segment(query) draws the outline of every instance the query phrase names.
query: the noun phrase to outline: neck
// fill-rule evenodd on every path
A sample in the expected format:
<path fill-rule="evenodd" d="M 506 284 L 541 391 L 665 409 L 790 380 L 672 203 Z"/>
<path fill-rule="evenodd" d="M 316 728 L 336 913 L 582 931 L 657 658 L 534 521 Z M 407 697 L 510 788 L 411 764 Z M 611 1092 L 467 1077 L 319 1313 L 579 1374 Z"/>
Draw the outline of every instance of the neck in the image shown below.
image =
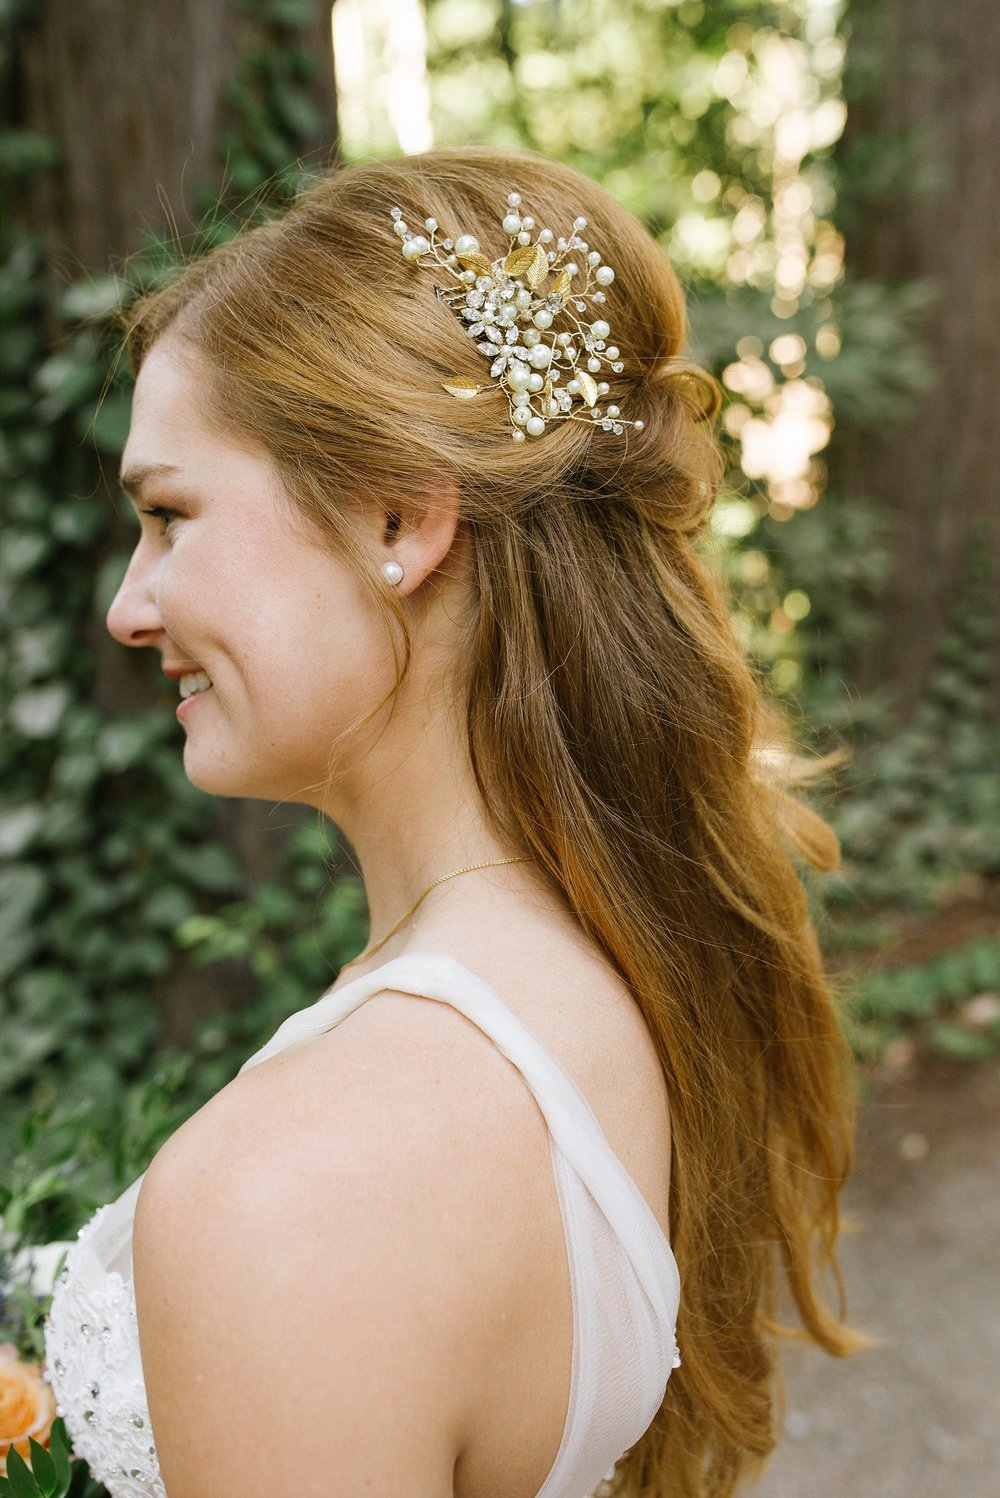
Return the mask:
<path fill-rule="evenodd" d="M 474 864 L 525 857 L 525 849 L 508 843 L 492 829 L 472 773 L 463 729 L 445 714 L 412 713 L 403 698 L 393 716 L 392 725 L 359 760 L 357 769 L 335 782 L 333 797 L 322 806 L 352 847 L 364 883 L 370 918 L 370 937 L 365 950 L 379 942 L 425 893 L 413 917 L 378 953 L 379 960 L 387 960 L 411 938 L 416 924 L 453 908 L 467 914 L 470 902 L 489 902 L 500 891 L 530 893 L 537 900 L 544 884 L 532 861 L 476 869 L 426 890 L 439 877 Z"/>

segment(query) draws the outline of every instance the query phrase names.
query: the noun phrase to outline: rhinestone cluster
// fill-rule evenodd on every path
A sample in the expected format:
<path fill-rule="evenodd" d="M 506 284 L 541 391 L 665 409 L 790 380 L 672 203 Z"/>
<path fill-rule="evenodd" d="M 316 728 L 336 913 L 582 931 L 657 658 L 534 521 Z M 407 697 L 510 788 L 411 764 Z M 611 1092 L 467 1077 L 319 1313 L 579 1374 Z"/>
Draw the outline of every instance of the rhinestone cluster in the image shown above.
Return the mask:
<path fill-rule="evenodd" d="M 393 230 L 402 241 L 402 257 L 420 268 L 433 268 L 428 255 L 452 277 L 456 285 L 435 287 L 435 294 L 469 324 L 467 331 L 479 351 L 490 359 L 490 376 L 507 394 L 515 442 L 540 436 L 554 420 L 581 420 L 621 435 L 627 425 L 640 432 L 644 422 L 623 420 L 617 405 L 598 406 L 599 399 L 610 392 L 608 381 L 597 379 L 606 361 L 617 375 L 626 367 L 617 347 L 609 342 L 610 325 L 602 315 L 586 324 L 577 314 L 593 314 L 589 301 L 602 308 L 616 272 L 579 235 L 588 226 L 586 217 L 576 216 L 571 237 L 556 237 L 551 229 L 542 227 L 533 241 L 534 217 L 520 214 L 521 194 L 510 192 L 501 227 L 512 242 L 506 255 L 491 262 L 481 251 L 477 237 L 467 234 L 437 240 L 438 221 L 425 218 L 422 232 L 411 232 L 399 207 L 392 208 Z M 457 374 L 442 382 L 443 388 L 458 399 L 471 399 L 487 386 Z M 539 290 L 550 275 L 554 278 L 548 290 Z M 564 258 L 575 253 L 581 260 Z"/>

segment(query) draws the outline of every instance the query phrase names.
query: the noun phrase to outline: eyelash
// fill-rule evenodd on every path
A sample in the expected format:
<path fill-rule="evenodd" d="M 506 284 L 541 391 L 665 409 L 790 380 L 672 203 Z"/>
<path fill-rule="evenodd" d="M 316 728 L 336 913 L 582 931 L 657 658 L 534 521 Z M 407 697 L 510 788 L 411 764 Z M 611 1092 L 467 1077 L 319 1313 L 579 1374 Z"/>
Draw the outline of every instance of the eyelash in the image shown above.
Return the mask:
<path fill-rule="evenodd" d="M 142 514 L 150 516 L 151 518 L 163 520 L 165 528 L 162 534 L 165 536 L 169 531 L 170 526 L 175 519 L 179 518 L 178 512 L 165 507 L 152 507 L 141 511 Z"/>

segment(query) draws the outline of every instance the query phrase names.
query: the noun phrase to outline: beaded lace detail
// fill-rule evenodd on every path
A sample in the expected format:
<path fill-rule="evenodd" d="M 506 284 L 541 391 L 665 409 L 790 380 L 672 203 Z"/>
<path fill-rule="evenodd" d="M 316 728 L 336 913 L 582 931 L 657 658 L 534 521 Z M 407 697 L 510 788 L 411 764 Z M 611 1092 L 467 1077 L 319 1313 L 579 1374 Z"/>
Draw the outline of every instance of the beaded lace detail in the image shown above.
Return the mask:
<path fill-rule="evenodd" d="M 46 1376 L 57 1399 L 57 1414 L 63 1416 L 75 1456 L 85 1459 L 93 1476 L 103 1483 L 113 1498 L 166 1498 L 153 1440 L 139 1353 L 138 1323 L 132 1282 L 117 1271 L 103 1269 L 89 1248 L 89 1240 L 110 1210 L 110 1204 L 99 1209 L 84 1226 L 67 1254 L 66 1264 L 56 1284 L 46 1325 Z"/>

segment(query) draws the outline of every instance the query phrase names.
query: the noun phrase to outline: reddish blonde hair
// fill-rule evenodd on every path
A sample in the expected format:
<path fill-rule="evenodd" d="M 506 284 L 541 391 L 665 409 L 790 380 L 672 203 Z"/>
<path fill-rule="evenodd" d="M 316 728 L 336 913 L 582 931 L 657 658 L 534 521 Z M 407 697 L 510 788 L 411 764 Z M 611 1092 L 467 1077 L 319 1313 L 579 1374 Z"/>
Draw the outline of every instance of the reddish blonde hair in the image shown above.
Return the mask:
<path fill-rule="evenodd" d="M 473 599 L 460 662 L 472 764 L 493 829 L 504 842 L 530 854 L 565 894 L 581 925 L 629 983 L 658 1050 L 670 1096 L 673 1145 L 670 1230 L 683 1284 L 677 1332 L 683 1356 L 650 1429 L 618 1465 L 613 1490 L 633 1498 L 717 1498 L 760 1469 L 774 1444 L 781 1388 L 775 1338 L 798 1334 L 843 1357 L 869 1341 L 843 1324 L 843 1287 L 836 1261 L 840 1191 L 850 1171 L 857 1084 L 794 858 L 830 869 L 840 856 L 832 830 L 790 790 L 805 775 L 784 724 L 736 642 L 720 577 L 696 549 L 723 475 L 713 423 L 721 395 L 712 377 L 683 362 L 687 320 L 679 280 L 646 229 L 589 178 L 533 152 L 478 147 L 445 149 L 335 169 L 305 190 L 287 212 L 217 247 L 129 309 L 125 337 L 134 371 L 167 328 L 199 351 L 212 373 L 211 410 L 224 427 L 263 445 L 301 512 L 363 570 L 397 649 L 397 688 L 410 662 L 405 613 L 359 541 L 351 506 L 405 490 L 410 501 L 433 506 L 435 478 L 454 479 L 474 542 Z M 555 422 L 540 439 L 512 442 L 506 397 L 497 389 L 462 402 L 441 388 L 449 374 L 483 379 L 485 364 L 455 313 L 433 296 L 432 276 L 406 263 L 390 224 L 394 204 L 414 228 L 433 215 L 445 233 L 474 233 L 490 259 L 507 251 L 500 220 L 513 187 L 538 223 L 568 234 L 577 213 L 588 217 L 587 238 L 617 271 L 606 312 L 626 364 L 607 397 L 645 428 L 619 437 L 574 421 Z M 774 1321 L 782 1270 L 802 1331 Z M 817 1277 L 831 1269 L 840 1292 L 837 1315 L 822 1305 Z"/>

